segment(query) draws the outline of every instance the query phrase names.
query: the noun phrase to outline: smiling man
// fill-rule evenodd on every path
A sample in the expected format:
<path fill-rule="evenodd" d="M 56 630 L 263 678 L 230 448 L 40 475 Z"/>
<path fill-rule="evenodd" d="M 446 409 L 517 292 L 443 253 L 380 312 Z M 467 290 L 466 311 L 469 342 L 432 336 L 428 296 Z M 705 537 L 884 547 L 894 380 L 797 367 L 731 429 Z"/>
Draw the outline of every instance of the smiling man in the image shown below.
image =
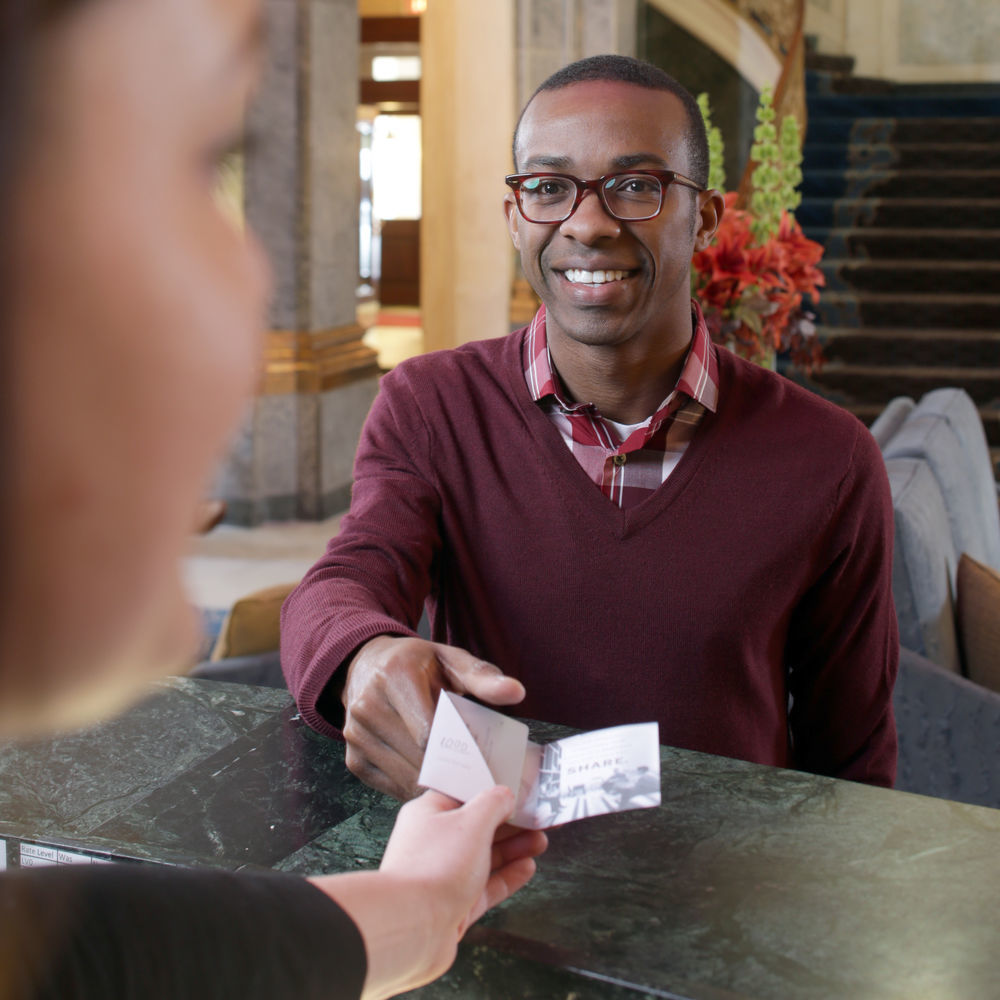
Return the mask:
<path fill-rule="evenodd" d="M 691 257 L 710 242 L 723 212 L 721 196 L 705 188 L 708 153 L 702 120 L 692 97 L 663 71 L 625 57 L 601 56 L 569 65 L 541 85 L 518 122 L 504 211 L 526 276 L 544 303 L 529 326 L 508 336 L 414 359 L 386 376 L 359 445 L 351 510 L 338 537 L 285 605 L 281 660 L 304 717 L 321 732 L 346 738 L 348 767 L 369 783 L 403 798 L 412 795 L 438 691 L 445 687 L 528 717 L 586 728 L 656 719 L 666 744 L 884 785 L 894 780 L 896 744 L 891 697 L 899 650 L 891 591 L 891 505 L 882 458 L 866 429 L 846 412 L 712 344 L 690 288 Z M 433 642 L 414 631 L 426 602 Z"/>

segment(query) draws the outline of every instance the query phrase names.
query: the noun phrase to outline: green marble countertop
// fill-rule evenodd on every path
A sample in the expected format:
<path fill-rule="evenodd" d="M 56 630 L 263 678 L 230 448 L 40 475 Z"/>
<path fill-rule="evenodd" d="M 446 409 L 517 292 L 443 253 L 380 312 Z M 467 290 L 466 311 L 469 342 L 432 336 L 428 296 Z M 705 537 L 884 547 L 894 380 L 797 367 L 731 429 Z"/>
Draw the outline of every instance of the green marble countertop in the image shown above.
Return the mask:
<path fill-rule="evenodd" d="M 550 847 L 532 884 L 471 929 L 450 974 L 411 996 L 427 1000 L 578 1000 L 651 997 L 717 1000 L 984 998 L 1000 996 L 1000 931 L 995 913 L 1000 895 L 1000 812 L 663 747 L 661 808 L 588 819 L 550 832 Z M 398 806 L 355 780 L 344 768 L 342 745 L 313 733 L 301 722 L 287 692 L 176 678 L 124 716 L 89 732 L 29 746 L 0 747 L 0 841 L 9 865 L 17 867 L 24 842 L 120 860 L 231 868 L 266 867 L 302 873 L 345 871 L 377 865 Z M 567 731 L 531 724 L 535 739 L 551 739 Z"/>

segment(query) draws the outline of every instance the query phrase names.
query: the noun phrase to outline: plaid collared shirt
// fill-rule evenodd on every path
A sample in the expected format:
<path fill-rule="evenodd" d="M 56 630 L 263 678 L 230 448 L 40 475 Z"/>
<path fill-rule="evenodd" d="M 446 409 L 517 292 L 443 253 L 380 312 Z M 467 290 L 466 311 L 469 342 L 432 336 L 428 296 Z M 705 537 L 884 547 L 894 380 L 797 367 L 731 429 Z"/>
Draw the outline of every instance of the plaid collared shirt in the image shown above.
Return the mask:
<path fill-rule="evenodd" d="M 676 386 L 647 421 L 636 428 L 621 442 L 614 426 L 590 403 L 570 403 L 548 352 L 544 304 L 537 312 L 527 331 L 522 352 L 525 377 L 529 392 L 557 427 L 563 439 L 590 478 L 608 498 L 624 509 L 638 504 L 663 483 L 677 465 L 706 410 L 715 411 L 718 397 L 718 367 L 707 327 L 698 304 L 692 300 L 693 339 Z"/>

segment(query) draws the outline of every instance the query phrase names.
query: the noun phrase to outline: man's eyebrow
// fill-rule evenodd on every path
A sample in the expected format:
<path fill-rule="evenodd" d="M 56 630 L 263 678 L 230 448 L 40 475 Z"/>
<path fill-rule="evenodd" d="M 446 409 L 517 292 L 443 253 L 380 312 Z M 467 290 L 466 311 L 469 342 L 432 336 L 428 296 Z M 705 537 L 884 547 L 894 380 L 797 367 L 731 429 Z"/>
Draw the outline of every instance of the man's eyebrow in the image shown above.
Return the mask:
<path fill-rule="evenodd" d="M 629 169 L 644 165 L 666 168 L 668 163 L 663 157 L 654 153 L 641 152 L 614 157 L 610 162 L 612 167 L 618 169 Z M 537 155 L 530 158 L 525 162 L 524 169 L 530 171 L 541 169 L 547 169 L 565 172 L 571 169 L 573 165 L 573 160 L 567 156 L 547 155 Z"/>
<path fill-rule="evenodd" d="M 530 171 L 534 169 L 541 168 L 564 171 L 572 166 L 572 161 L 569 157 L 549 155 L 540 155 L 529 158 L 525 163 L 525 169 Z"/>
<path fill-rule="evenodd" d="M 615 157 L 612 161 L 616 167 L 627 169 L 643 165 L 656 164 L 666 169 L 667 162 L 662 156 L 653 153 L 643 152 Z"/>

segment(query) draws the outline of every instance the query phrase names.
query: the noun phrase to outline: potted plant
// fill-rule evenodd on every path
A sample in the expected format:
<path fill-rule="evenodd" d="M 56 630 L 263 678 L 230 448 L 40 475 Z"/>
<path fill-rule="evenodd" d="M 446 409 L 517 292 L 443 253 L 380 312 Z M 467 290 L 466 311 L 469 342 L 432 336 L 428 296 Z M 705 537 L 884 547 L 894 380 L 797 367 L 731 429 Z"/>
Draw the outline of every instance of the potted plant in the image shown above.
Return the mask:
<path fill-rule="evenodd" d="M 792 364 L 810 373 L 823 363 L 822 347 L 806 302 L 816 303 L 825 280 L 818 266 L 824 247 L 805 237 L 793 214 L 801 199 L 797 189 L 801 181 L 801 148 L 797 120 L 788 115 L 777 130 L 771 93 L 768 87 L 761 92 L 750 158 L 756 165 L 751 177 L 751 192 L 746 205 L 741 205 L 738 192 L 725 192 L 722 164 L 724 144 L 718 128 L 712 125 L 707 94 L 698 97 L 709 138 L 710 164 L 709 186 L 724 192 L 726 209 L 712 245 L 694 256 L 692 264 L 692 293 L 699 301 L 714 341 L 753 361 L 773 368 L 777 354 L 787 355 Z"/>

